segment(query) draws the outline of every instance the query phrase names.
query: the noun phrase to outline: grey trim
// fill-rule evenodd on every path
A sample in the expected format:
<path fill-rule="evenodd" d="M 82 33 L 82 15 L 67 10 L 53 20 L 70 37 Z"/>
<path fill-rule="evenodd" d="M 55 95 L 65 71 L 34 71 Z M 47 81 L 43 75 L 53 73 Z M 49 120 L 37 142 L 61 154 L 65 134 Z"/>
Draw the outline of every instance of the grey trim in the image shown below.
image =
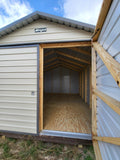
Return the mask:
<path fill-rule="evenodd" d="M 0 47 L 0 48 L 4 49 L 9 48 L 17 48 L 32 47 L 37 47 L 37 53 L 38 57 L 37 55 L 38 60 L 36 61 L 38 61 L 37 64 L 37 69 L 38 67 L 37 72 L 37 130 L 36 134 L 32 133 L 22 132 L 13 131 L 5 130 L 0 130 L 0 132 L 11 133 L 19 134 L 30 135 L 39 135 L 39 127 L 38 129 L 39 123 L 38 119 L 39 117 L 38 118 L 39 114 L 38 116 L 39 110 L 39 69 L 38 71 L 39 67 L 39 53 L 38 55 L 39 51 L 39 45 L 22 45 L 18 46 L 5 46 L 7 47 L 3 46 L 5 47 Z"/>
<path fill-rule="evenodd" d="M 37 42 L 33 43 L 34 42 L 26 43 L 20 43 L 6 44 L 0 44 L 0 47 L 6 47 L 7 45 L 7 47 L 11 46 L 15 46 L 28 45 L 32 45 L 43 44 L 56 43 L 61 43 L 74 42 L 89 42 L 92 40 L 90 39 L 84 39 L 82 40 L 73 40 L 61 41 L 57 41 L 43 42 L 45 41 L 41 42 Z"/>
<path fill-rule="evenodd" d="M 68 26 L 68 27 L 72 27 L 74 28 L 86 30 L 86 31 L 91 32 L 93 33 L 95 28 L 95 26 L 90 24 L 84 23 L 77 21 L 66 18 L 64 18 L 57 16 L 41 12 L 37 11 L 35 12 L 34 12 L 14 22 L 0 29 L 0 35 L 1 37 L 10 33 L 18 29 L 19 28 L 20 28 L 29 24 L 36 20 L 41 19 L 47 20 L 51 22 L 57 23 Z"/>
<path fill-rule="evenodd" d="M 37 133 L 39 136 L 39 45 L 37 45 Z"/>
<path fill-rule="evenodd" d="M 9 48 L 19 48 L 32 47 L 38 47 L 38 44 L 22 44 L 16 45 L 18 44 L 14 44 L 10 45 L 6 45 L 2 46 L 0 44 L 0 48 L 4 49 Z"/>
<path fill-rule="evenodd" d="M 68 138 L 79 139 L 92 140 L 92 135 L 90 134 L 77 133 L 69 132 L 56 131 L 50 130 L 42 130 L 42 132 L 40 132 L 40 136 L 46 136 L 61 137 Z"/>
<path fill-rule="evenodd" d="M 0 133 L 10 133 L 23 135 L 28 135 L 37 136 L 38 134 L 31 133 L 23 132 L 12 131 L 6 130 L 0 130 Z"/>

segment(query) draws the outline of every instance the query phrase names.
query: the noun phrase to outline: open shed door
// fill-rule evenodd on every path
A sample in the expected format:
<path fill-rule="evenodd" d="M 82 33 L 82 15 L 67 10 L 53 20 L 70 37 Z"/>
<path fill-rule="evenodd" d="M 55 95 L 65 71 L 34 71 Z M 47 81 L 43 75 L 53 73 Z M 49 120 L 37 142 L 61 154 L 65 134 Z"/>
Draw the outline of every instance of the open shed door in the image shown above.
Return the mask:
<path fill-rule="evenodd" d="M 38 112 L 37 111 L 38 107 L 37 98 L 38 100 L 37 85 L 38 85 L 37 80 L 37 66 L 38 68 L 37 61 L 37 55 L 38 49 L 37 45 L 31 46 L 28 45 L 24 46 L 20 46 L 0 47 L 0 132 L 4 132 L 31 134 L 37 134 L 38 130 L 37 117 Z"/>
<path fill-rule="evenodd" d="M 119 85 L 120 79 L 120 65 L 113 57 L 109 55 L 105 49 L 97 42 L 93 42 L 92 55 L 92 132 L 93 144 L 96 157 L 96 160 L 119 160 L 120 158 L 120 97 L 120 83 Z"/>

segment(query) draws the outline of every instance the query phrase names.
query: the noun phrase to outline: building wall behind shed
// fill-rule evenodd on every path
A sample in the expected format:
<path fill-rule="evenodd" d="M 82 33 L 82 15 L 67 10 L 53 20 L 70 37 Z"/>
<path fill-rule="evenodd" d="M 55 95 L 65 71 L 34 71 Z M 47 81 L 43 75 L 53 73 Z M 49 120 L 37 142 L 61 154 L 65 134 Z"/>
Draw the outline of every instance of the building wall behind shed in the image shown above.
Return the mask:
<path fill-rule="evenodd" d="M 114 59 L 120 63 L 120 1 L 118 0 L 114 0 L 112 4 L 108 14 L 105 22 L 98 40 L 99 42 L 103 47 Z M 97 98 L 97 124 L 98 128 L 97 130 L 98 136 L 107 137 L 120 137 L 120 116 L 115 112 L 105 103 L 99 98 Z M 110 73 L 101 59 L 97 53 L 97 89 L 103 92 L 118 101 L 120 101 L 120 89 Z M 101 153 L 103 160 L 113 159 L 117 159 L 116 160 L 120 158 L 120 146 L 98 141 L 100 147 Z"/>
<path fill-rule="evenodd" d="M 37 47 L 29 47 L 24 47 L 0 48 L 0 132 L 5 131 L 29 133 L 33 133 L 36 134 L 37 132 Z"/>
<path fill-rule="evenodd" d="M 79 72 L 73 71 L 69 69 L 67 69 L 63 67 L 61 67 L 45 72 L 44 75 L 44 92 L 47 93 L 60 93 L 75 94 L 79 94 Z"/>
<path fill-rule="evenodd" d="M 73 41 L 87 40 L 91 38 L 92 34 L 93 33 L 82 30 L 71 27 L 68 27 L 64 25 L 60 24 L 59 24 L 45 20 L 40 19 L 36 21 L 35 21 L 28 25 L 18 29 L 17 30 L 13 32 L 8 35 L 7 35 L 0 39 L 0 44 L 19 44 L 41 42 L 50 42 L 67 41 Z M 35 33 L 35 28 L 45 28 L 46 26 L 47 30 L 46 32 L 39 32 Z"/>

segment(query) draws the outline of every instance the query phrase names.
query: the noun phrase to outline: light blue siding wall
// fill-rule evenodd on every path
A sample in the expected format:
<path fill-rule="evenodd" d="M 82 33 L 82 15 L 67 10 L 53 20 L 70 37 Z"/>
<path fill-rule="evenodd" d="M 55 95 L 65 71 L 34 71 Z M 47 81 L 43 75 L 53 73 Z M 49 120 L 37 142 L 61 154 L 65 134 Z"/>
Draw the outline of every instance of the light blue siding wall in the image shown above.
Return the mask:
<path fill-rule="evenodd" d="M 114 59 L 120 63 L 120 1 L 118 0 L 114 0 L 108 14 L 103 27 L 100 35 L 98 41 L 103 47 Z M 97 126 L 98 126 L 97 130 L 98 136 L 116 137 L 120 137 L 120 116 L 115 112 L 106 104 L 101 100 L 102 99 L 97 98 Z M 120 89 L 110 73 L 100 58 L 98 54 L 97 55 L 97 89 L 101 91 L 119 101 L 120 101 Z M 114 160 L 119 160 L 120 156 L 120 146 L 114 145 L 108 143 L 102 142 L 98 142 L 99 144 L 103 160 L 109 160 L 107 159 Z"/>

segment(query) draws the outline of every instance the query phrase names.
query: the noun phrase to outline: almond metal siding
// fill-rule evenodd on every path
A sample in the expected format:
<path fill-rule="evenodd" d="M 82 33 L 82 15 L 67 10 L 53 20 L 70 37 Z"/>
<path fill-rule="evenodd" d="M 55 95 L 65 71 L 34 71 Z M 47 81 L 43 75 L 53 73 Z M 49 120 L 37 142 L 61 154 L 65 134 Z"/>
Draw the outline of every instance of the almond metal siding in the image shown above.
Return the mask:
<path fill-rule="evenodd" d="M 9 131 L 16 132 L 31 133 L 36 134 L 37 132 L 37 47 L 33 46 L 32 47 L 28 47 L 0 48 L 0 131 Z"/>
<path fill-rule="evenodd" d="M 46 20 L 38 20 L 34 22 L 7 35 L 0 39 L 0 44 L 17 44 L 41 42 L 50 42 L 67 41 L 86 40 L 90 40 L 93 33 L 78 29 L 77 29 L 63 25 L 52 22 L 50 22 Z M 41 32 L 35 33 L 35 28 L 43 28 L 45 27 L 47 28 L 47 32 Z"/>

